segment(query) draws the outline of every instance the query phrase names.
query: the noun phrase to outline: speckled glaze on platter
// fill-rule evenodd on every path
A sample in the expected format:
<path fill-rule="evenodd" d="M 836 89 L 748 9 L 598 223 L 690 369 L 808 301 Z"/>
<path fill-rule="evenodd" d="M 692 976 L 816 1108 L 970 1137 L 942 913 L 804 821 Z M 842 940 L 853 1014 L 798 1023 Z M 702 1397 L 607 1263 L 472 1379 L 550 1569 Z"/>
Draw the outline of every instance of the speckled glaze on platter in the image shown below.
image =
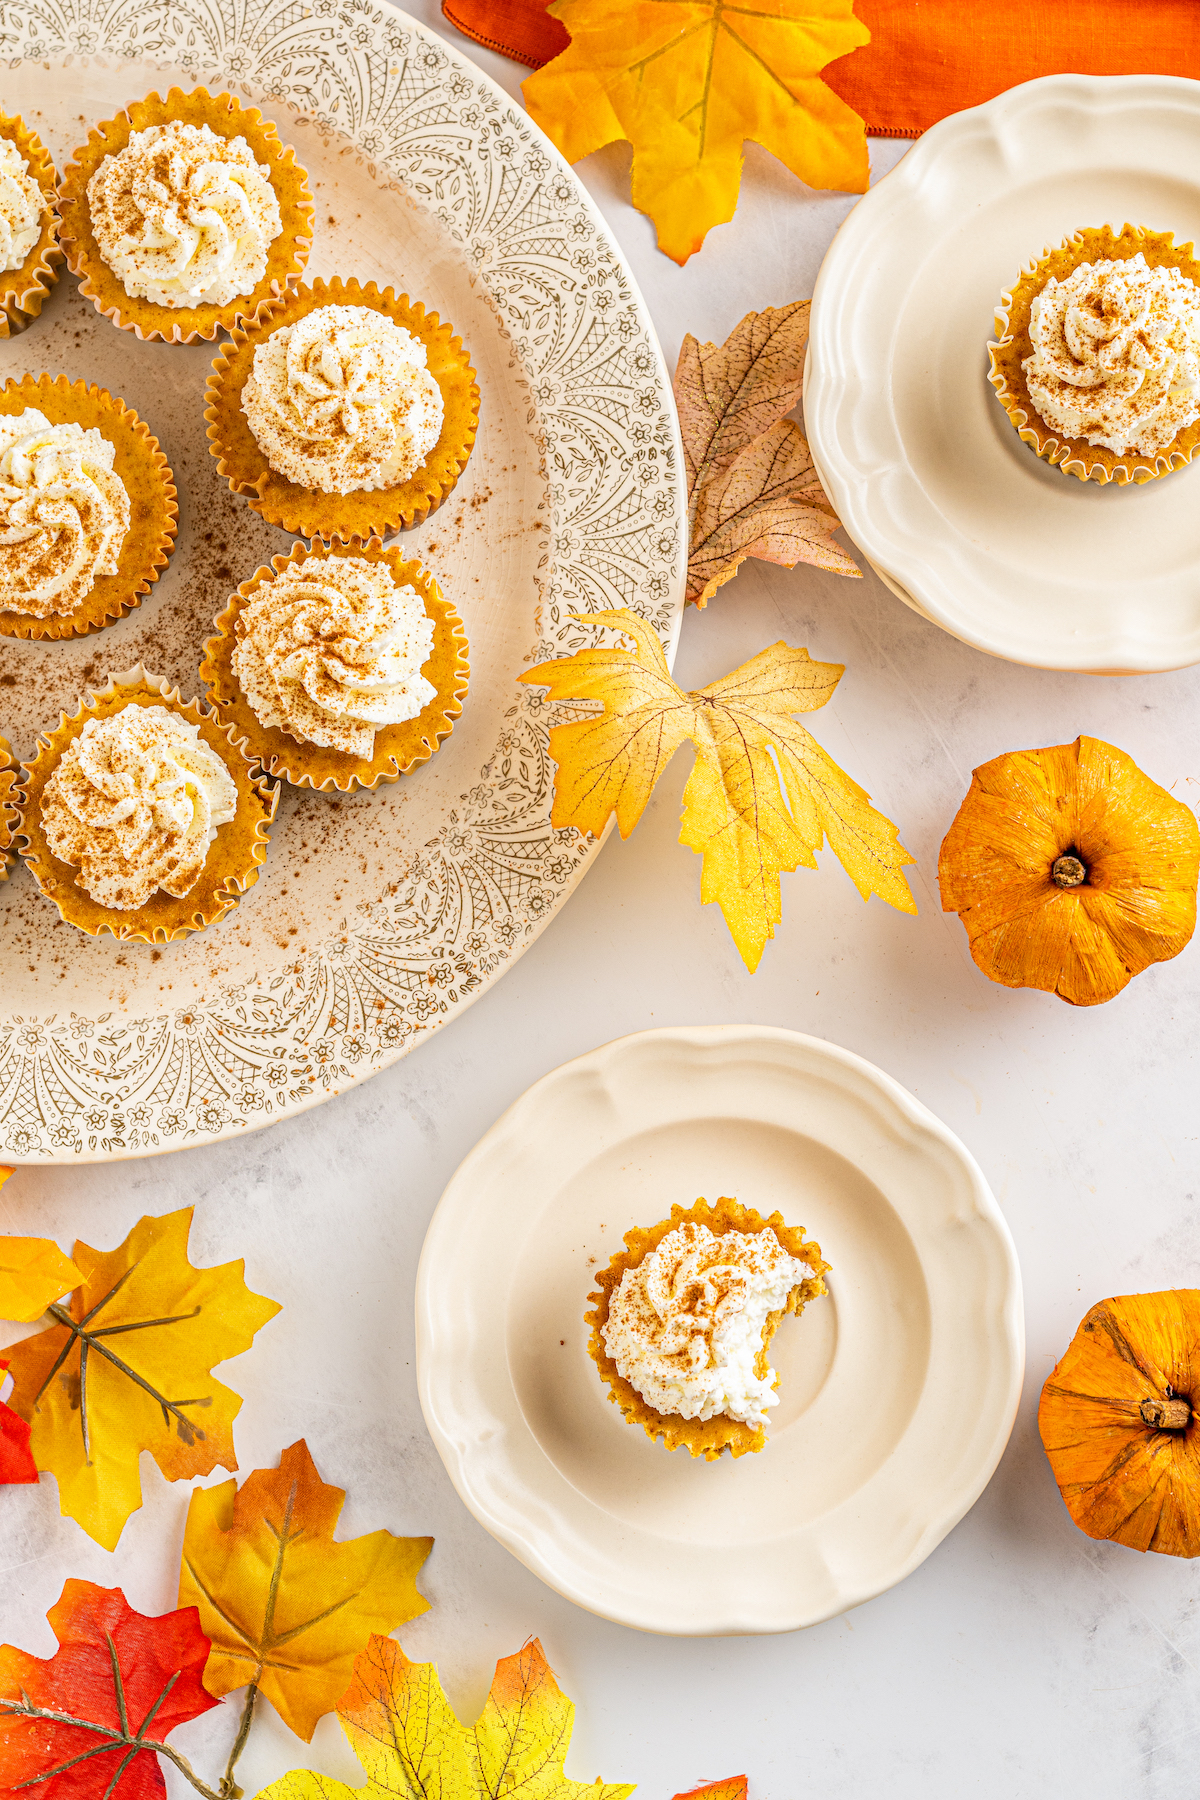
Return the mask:
<path fill-rule="evenodd" d="M 324 0 L 283 12 L 260 0 L 154 0 L 134 11 L 52 0 L 35 15 L 0 14 L 0 52 L 10 67 L 5 97 L 61 159 L 79 139 L 81 115 L 98 120 L 166 82 L 226 87 L 274 121 L 307 170 L 318 203 L 309 273 L 392 282 L 452 320 L 470 350 L 482 394 L 479 441 L 452 498 L 423 525 L 394 540 L 428 568 L 462 615 L 472 648 L 470 697 L 450 739 L 427 765 L 373 795 L 283 794 L 261 880 L 225 920 L 186 942 L 156 947 L 87 939 L 63 926 L 22 866 L 0 888 L 0 1162 L 66 1162 L 141 1155 L 234 1135 L 311 1106 L 397 1060 L 499 978 L 568 899 L 597 845 L 550 825 L 549 707 L 514 679 L 523 667 L 594 641 L 568 614 L 629 604 L 650 617 L 671 652 L 682 613 L 685 493 L 668 377 L 645 308 L 584 189 L 530 121 L 474 67 L 401 13 L 365 0 Z M 59 644 L 0 643 L 0 729 L 18 756 L 112 673 L 143 661 L 193 697 L 204 638 L 235 587 L 294 541 L 230 494 L 207 450 L 202 397 L 214 347 L 143 343 L 107 324 L 65 274 L 30 330 L 0 346 L 0 376 L 61 369 L 122 394 L 160 439 L 179 486 L 180 533 L 172 564 L 137 610 L 94 638 Z"/>

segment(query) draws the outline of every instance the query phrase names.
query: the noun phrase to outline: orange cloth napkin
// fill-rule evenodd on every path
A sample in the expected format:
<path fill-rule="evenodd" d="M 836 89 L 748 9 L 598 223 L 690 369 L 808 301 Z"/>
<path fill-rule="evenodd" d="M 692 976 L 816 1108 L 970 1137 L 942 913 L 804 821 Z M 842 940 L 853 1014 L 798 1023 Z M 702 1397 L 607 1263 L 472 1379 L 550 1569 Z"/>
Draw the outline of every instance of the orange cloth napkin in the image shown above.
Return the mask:
<path fill-rule="evenodd" d="M 1069 72 L 1089 74 L 1158 73 L 1200 78 L 1200 0 L 915 0 L 856 0 L 856 13 L 873 33 L 870 44 L 829 65 L 823 73 L 828 85 L 863 118 L 871 135 L 915 137 L 947 114 L 982 103 L 1008 88 L 1042 75 Z M 443 13 L 465 36 L 536 68 L 567 47 L 566 28 L 546 13 L 547 0 L 443 0 Z"/>

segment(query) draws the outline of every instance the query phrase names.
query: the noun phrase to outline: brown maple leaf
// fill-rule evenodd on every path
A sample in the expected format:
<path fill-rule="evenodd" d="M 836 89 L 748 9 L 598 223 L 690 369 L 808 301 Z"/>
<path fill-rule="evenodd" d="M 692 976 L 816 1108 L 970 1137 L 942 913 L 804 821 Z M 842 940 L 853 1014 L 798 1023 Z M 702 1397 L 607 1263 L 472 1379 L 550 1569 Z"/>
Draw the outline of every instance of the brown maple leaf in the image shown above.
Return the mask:
<path fill-rule="evenodd" d="M 800 399 L 811 302 L 747 314 L 723 344 L 700 343 L 688 333 L 682 346 L 674 384 L 684 450 L 689 496 L 689 553 L 687 599 L 702 607 L 749 556 L 791 567 L 802 561 L 859 579 L 862 572 L 831 536 L 841 525 L 824 492 L 800 426 L 785 417 Z"/>

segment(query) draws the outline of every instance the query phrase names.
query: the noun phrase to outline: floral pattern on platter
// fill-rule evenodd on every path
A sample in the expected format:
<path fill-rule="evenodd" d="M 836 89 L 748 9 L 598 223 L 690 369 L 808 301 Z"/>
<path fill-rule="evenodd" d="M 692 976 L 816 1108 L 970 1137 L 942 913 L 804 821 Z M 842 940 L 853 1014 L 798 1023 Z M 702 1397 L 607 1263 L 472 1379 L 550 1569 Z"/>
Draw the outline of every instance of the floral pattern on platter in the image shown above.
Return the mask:
<path fill-rule="evenodd" d="M 151 0 L 135 9 L 118 0 L 25 0 L 0 6 L 0 55 L 12 72 L 42 61 L 98 54 L 177 68 L 303 109 L 320 130 L 351 138 L 374 180 L 397 183 L 437 219 L 476 275 L 510 341 L 543 445 L 552 521 L 532 663 L 586 647 L 595 637 L 569 615 L 631 605 L 669 641 L 682 609 L 684 501 L 677 435 L 665 371 L 647 319 L 614 248 L 566 165 L 496 87 L 404 15 L 365 0 Z M 136 1155 L 217 1139 L 295 1112 L 394 1062 L 499 976 L 556 911 L 597 849 L 596 841 L 551 827 L 550 725 L 571 713 L 526 690 L 505 718 L 503 732 L 477 780 L 377 901 L 363 904 L 333 936 L 250 989 L 235 989 L 194 1008 L 135 1020 L 119 1014 L 34 1020 L 0 1014 L 0 1160 L 49 1161 Z"/>

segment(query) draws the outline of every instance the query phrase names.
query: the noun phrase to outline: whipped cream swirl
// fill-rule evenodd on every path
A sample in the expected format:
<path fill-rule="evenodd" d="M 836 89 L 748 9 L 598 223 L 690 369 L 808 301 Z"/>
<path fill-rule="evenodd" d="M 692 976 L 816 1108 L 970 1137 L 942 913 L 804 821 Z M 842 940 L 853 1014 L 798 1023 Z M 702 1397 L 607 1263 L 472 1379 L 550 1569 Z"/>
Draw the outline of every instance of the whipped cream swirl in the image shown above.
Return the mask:
<path fill-rule="evenodd" d="M 705 1420 L 719 1414 L 755 1427 L 767 1424 L 766 1408 L 776 1400 L 776 1374 L 767 1364 L 762 1332 L 769 1313 L 785 1309 L 791 1289 L 813 1276 L 813 1268 L 785 1251 L 774 1231 L 713 1233 L 708 1227 L 688 1222 L 668 1232 L 636 1268 L 626 1270 L 611 1299 L 602 1337 L 608 1353 L 621 1373 L 658 1412 Z"/>
<path fill-rule="evenodd" d="M 168 307 L 226 304 L 235 297 L 252 293 L 264 275 L 269 247 L 282 230 L 281 214 L 267 165 L 258 164 L 244 137 L 222 138 L 208 126 L 173 122 L 133 132 L 125 148 L 104 158 L 87 184 L 88 204 L 101 258 L 121 281 L 128 295 Z"/>
<path fill-rule="evenodd" d="M 1154 456 L 1169 445 L 1181 429 L 1200 418 L 1200 289 L 1174 268 L 1148 266 L 1141 251 L 1131 259 L 1080 264 L 1063 282 L 1051 277 L 1032 305 L 1029 331 L 1034 353 L 1023 361 L 1031 401 L 1042 418 L 1055 432 L 1121 453 Z"/>
<path fill-rule="evenodd" d="M 372 756 L 376 729 L 416 718 L 437 692 L 420 671 L 432 652 L 434 628 L 420 595 L 411 585 L 398 585 L 387 564 L 353 556 L 329 556 L 286 568 L 254 594 L 238 616 L 232 666 L 245 698 L 263 726 L 279 728 L 297 740 L 363 757 Z"/>
<path fill-rule="evenodd" d="M 68 615 L 89 594 L 98 575 L 116 573 L 131 517 L 130 499 L 114 466 L 114 445 L 95 428 L 85 430 L 72 421 L 52 425 L 39 410 L 30 408 L 17 415 L 0 415 L 0 609 L 38 618 Z"/>
<path fill-rule="evenodd" d="M 272 469 L 302 487 L 337 494 L 389 488 L 407 481 L 434 448 L 442 431 L 443 405 L 440 389 L 428 371 L 425 345 L 408 331 L 370 307 L 337 305 L 317 309 L 290 326 L 280 328 L 256 349 L 251 373 L 243 387 L 242 404 L 249 427 Z"/>
<path fill-rule="evenodd" d="M 166 707 L 131 703 L 110 718 L 90 720 L 67 748 L 44 789 L 40 818 L 52 855 L 78 868 L 77 882 L 97 903 L 121 912 L 143 906 L 158 889 L 181 899 L 196 885 L 219 827 L 233 821 L 237 808 L 237 789 L 223 761 L 199 736 L 199 728 Z"/>
<path fill-rule="evenodd" d="M 11 140 L 0 138 L 0 272 L 15 271 L 21 267 L 40 237 L 43 217 L 48 201 L 39 183 L 28 173 L 28 163 Z"/>

